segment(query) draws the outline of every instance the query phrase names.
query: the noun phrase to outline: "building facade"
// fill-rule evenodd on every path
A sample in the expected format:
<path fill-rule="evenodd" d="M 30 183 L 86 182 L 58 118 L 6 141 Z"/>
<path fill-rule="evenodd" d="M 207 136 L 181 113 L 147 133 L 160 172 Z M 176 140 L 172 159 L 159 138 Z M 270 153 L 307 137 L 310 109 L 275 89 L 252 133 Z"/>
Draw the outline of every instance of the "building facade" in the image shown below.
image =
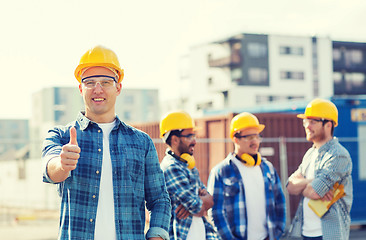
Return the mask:
<path fill-rule="evenodd" d="M 127 89 L 122 89 L 121 94 L 117 97 L 116 108 L 116 113 L 122 121 L 129 123 L 153 122 L 154 121 L 160 120 L 160 112 L 159 93 L 158 89 L 135 89 L 129 88 Z"/>
<path fill-rule="evenodd" d="M 363 56 L 366 56 L 366 43 L 346 42 L 337 41 L 333 41 L 333 63 L 334 95 L 362 95 L 366 94 L 366 83 L 365 79 L 366 71 L 366 58 Z"/>
<path fill-rule="evenodd" d="M 183 108 L 196 116 L 200 116 L 209 111 L 224 109 L 231 111 L 273 102 L 282 102 L 290 100 L 309 100 L 317 97 L 328 98 L 336 95 L 353 94 L 366 94 L 365 78 L 366 68 L 364 57 L 366 49 L 366 43 L 342 42 L 333 41 L 328 37 L 294 36 L 258 34 L 248 34 L 244 33 L 221 40 L 192 47 L 187 55 L 182 58 L 184 68 L 181 72 L 180 87 L 181 91 L 180 95 L 179 108 Z"/>
<path fill-rule="evenodd" d="M 23 148 L 27 146 L 29 139 L 29 121 L 26 119 L 0 119 L 0 160 L 9 160 L 10 156 L 16 155 L 16 152 Z"/>

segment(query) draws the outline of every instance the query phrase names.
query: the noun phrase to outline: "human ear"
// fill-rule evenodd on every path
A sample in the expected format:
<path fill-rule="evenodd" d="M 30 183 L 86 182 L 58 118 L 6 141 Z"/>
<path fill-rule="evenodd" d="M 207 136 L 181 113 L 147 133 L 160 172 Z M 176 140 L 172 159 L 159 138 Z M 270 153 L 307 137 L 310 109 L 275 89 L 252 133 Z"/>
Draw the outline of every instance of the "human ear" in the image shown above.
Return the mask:
<path fill-rule="evenodd" d="M 179 143 L 179 137 L 175 135 L 171 136 L 171 143 L 174 144 L 172 143 L 177 144 Z"/>
<path fill-rule="evenodd" d="M 120 94 L 122 87 L 122 83 L 117 83 L 116 87 L 118 94 Z"/>

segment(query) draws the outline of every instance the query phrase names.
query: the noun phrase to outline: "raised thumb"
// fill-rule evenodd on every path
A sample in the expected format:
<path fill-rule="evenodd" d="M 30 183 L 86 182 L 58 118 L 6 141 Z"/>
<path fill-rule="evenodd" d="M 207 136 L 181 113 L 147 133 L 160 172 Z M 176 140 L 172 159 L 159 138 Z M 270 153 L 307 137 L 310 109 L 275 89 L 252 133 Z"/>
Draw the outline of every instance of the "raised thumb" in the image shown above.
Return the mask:
<path fill-rule="evenodd" d="M 69 143 L 74 145 L 78 145 L 77 140 L 77 133 L 75 127 L 71 127 L 70 130 L 70 141 Z"/>

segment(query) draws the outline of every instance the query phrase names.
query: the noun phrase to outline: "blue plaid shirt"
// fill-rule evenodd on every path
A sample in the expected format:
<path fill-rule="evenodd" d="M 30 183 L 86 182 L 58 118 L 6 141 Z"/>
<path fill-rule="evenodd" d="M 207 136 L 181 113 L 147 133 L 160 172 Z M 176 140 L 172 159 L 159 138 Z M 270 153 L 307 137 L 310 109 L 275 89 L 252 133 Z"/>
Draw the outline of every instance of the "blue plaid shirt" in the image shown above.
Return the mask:
<path fill-rule="evenodd" d="M 247 240 L 247 222 L 249 221 L 246 214 L 245 193 L 245 187 L 238 168 L 233 161 L 235 157 L 231 152 L 227 158 L 212 169 L 208 181 L 208 190 L 213 195 L 214 201 L 214 205 L 212 209 L 209 213 L 220 236 L 224 240 Z M 286 209 L 285 198 L 279 177 L 272 164 L 263 157 L 260 166 L 263 176 L 265 188 L 266 204 L 266 223 L 270 240 L 278 239 L 284 231 L 286 223 Z"/>
<path fill-rule="evenodd" d="M 110 150 L 113 172 L 113 183 L 116 235 L 118 240 L 132 239 L 131 240 L 144 239 L 145 215 L 145 200 L 147 209 L 151 212 L 150 223 L 150 228 L 145 238 L 160 236 L 164 239 L 169 239 L 168 234 L 171 207 L 169 197 L 165 185 L 164 177 L 160 168 L 156 150 L 150 137 L 146 134 L 120 121 L 117 116 L 116 125 L 110 134 Z M 77 131 L 77 140 L 81 151 L 76 170 L 71 171 L 66 180 L 58 184 L 59 194 L 62 199 L 61 206 L 60 226 L 59 239 L 64 240 L 94 240 L 95 221 L 97 210 L 103 154 L 103 134 L 99 126 L 80 113 L 76 121 L 64 126 L 56 127 L 49 131 L 44 143 L 42 157 L 46 164 L 51 158 L 60 155 L 62 146 L 68 143 L 70 138 L 69 129 L 74 125 Z M 54 183 L 49 177 L 45 167 L 43 182 Z"/>
<path fill-rule="evenodd" d="M 334 203 L 321 219 L 322 231 L 324 240 L 344 240 L 349 239 L 350 227 L 351 220 L 350 215 L 353 199 L 352 168 L 352 161 L 348 151 L 340 144 L 337 138 L 333 138 L 318 149 L 318 155 L 315 161 L 315 177 L 311 184 L 316 193 L 322 197 L 331 189 L 336 182 L 343 184 L 346 195 Z M 309 165 L 309 156 L 316 150 L 313 145 L 306 153 L 301 164 L 294 174 L 299 173 L 306 177 L 306 170 Z M 299 221 L 295 224 L 300 224 L 302 227 L 303 219 L 303 213 L 301 208 L 297 213 L 300 215 L 294 217 Z M 295 235 L 301 235 L 300 231 L 295 233 Z M 302 230 L 299 227 L 295 229 Z M 298 206 L 302 208 L 302 204 Z"/>
<path fill-rule="evenodd" d="M 198 213 L 202 206 L 202 201 L 198 194 L 198 189 L 206 189 L 206 188 L 200 179 L 198 171 L 196 167 L 191 170 L 187 168 L 187 164 L 175 159 L 174 157 L 166 153 L 166 154 L 161 163 L 161 167 L 164 173 L 167 189 L 171 198 L 172 208 L 172 215 L 170 223 L 169 234 L 171 240 L 185 240 L 189 231 L 192 221 L 192 215 Z M 205 217 L 202 217 L 205 226 L 206 234 L 206 239 L 212 240 L 219 239 L 212 225 L 207 221 Z M 178 219 L 175 212 L 176 208 L 180 205 L 183 205 L 191 214 L 185 219 Z"/>

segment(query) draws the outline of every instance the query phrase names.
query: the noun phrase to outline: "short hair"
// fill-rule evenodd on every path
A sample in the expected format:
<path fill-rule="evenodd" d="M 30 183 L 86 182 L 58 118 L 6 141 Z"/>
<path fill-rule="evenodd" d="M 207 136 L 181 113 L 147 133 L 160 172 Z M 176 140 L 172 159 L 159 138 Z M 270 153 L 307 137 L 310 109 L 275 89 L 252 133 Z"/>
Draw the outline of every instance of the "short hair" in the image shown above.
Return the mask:
<path fill-rule="evenodd" d="M 235 133 L 234 136 L 235 137 L 237 138 L 241 136 L 241 132 L 239 131 Z"/>
<path fill-rule="evenodd" d="M 331 130 L 331 136 L 333 137 L 334 136 L 334 132 L 335 122 L 331 120 L 323 120 L 322 123 L 323 127 L 327 122 L 331 122 L 332 125 Z"/>
<path fill-rule="evenodd" d="M 167 139 L 166 140 L 166 145 L 167 143 L 170 147 L 171 145 L 171 137 L 174 136 L 178 136 L 178 137 L 182 134 L 180 133 L 184 130 L 172 130 L 169 135 Z"/>

